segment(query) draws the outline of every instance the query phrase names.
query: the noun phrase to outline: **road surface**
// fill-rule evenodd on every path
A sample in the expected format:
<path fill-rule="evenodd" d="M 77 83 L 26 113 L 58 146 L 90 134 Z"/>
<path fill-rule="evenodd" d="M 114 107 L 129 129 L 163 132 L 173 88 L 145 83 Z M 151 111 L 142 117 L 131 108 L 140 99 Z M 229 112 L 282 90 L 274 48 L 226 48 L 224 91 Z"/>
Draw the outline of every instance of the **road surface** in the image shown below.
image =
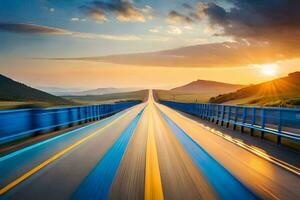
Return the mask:
<path fill-rule="evenodd" d="M 191 199 L 300 199 L 300 179 L 298 175 L 287 170 L 217 135 L 212 133 L 196 122 L 167 107 L 154 102 L 151 90 L 147 102 L 128 109 L 108 118 L 24 148 L 0 158 L 0 199 L 128 199 L 132 200 L 137 199 L 155 200 L 166 199 L 174 200 Z"/>

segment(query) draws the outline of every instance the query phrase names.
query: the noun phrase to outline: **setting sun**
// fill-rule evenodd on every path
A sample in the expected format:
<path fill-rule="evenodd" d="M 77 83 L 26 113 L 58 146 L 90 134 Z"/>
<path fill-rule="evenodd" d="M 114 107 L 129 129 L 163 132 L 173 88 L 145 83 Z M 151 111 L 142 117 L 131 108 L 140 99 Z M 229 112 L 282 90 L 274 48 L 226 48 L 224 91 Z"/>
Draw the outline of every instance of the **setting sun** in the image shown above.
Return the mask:
<path fill-rule="evenodd" d="M 278 71 L 278 65 L 276 64 L 263 64 L 265 65 L 260 65 L 260 70 L 261 74 L 263 74 L 265 76 L 273 76 L 277 75 Z"/>

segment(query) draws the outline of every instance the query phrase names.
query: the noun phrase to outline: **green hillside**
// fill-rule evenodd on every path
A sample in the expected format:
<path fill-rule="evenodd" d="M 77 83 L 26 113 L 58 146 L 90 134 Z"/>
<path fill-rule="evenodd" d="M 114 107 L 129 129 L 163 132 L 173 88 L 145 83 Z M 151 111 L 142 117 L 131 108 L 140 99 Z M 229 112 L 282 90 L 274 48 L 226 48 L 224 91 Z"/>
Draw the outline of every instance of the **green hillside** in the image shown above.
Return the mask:
<path fill-rule="evenodd" d="M 234 104 L 245 105 L 268 106 L 291 107 L 300 107 L 300 72 L 294 72 L 285 77 L 266 82 L 258 84 L 245 87 L 234 92 L 229 93 L 220 95 L 215 97 L 212 97 L 209 102 L 212 103 L 219 103 Z"/>
<path fill-rule="evenodd" d="M 33 88 L 21 83 L 15 81 L 7 77 L 0 74 L 0 107 L 3 108 L 10 108 L 16 106 L 16 107 L 24 105 L 41 104 L 49 106 L 66 105 L 74 104 L 71 101 L 61 98 Z"/>

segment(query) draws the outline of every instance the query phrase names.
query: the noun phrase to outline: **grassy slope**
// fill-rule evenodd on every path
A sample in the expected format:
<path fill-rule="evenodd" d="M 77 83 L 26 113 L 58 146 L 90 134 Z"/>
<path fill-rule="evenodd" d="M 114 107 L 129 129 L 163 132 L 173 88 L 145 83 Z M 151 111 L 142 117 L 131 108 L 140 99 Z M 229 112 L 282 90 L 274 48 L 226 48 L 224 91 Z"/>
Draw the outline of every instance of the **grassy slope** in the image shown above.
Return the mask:
<path fill-rule="evenodd" d="M 219 103 L 234 104 L 245 105 L 268 106 L 293 107 L 300 107 L 300 72 L 289 74 L 289 76 L 277 79 L 259 84 L 246 87 L 231 93 L 226 94 L 215 97 L 210 99 L 210 103 Z"/>
<path fill-rule="evenodd" d="M 141 90 L 139 91 L 129 92 L 119 93 L 107 94 L 101 95 L 97 95 L 77 96 L 64 96 L 65 99 L 71 100 L 78 103 L 89 104 L 105 103 L 109 103 L 121 101 L 137 100 L 141 100 L 143 101 L 147 97 L 148 91 L 146 90 Z"/>
<path fill-rule="evenodd" d="M 163 100 L 173 101 L 184 102 L 207 102 L 210 98 L 212 95 L 209 93 L 192 93 L 178 92 L 170 90 L 155 90 L 155 92 L 157 96 L 158 99 Z"/>
<path fill-rule="evenodd" d="M 9 109 L 21 107 L 43 106 L 43 107 L 67 105 L 73 105 L 74 103 L 68 100 L 47 93 L 30 87 L 24 84 L 15 81 L 0 74 L 0 109 Z"/>

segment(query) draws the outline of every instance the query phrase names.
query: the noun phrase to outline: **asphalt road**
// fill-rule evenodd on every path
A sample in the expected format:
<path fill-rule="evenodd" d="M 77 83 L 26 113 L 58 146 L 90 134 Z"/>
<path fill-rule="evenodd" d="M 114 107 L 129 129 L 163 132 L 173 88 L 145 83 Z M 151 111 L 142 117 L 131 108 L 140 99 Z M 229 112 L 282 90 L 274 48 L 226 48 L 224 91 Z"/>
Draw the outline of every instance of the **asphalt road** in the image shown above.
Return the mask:
<path fill-rule="evenodd" d="M 0 199 L 131 199 L 151 199 L 155 200 L 164 199 L 176 200 L 189 199 L 300 199 L 300 176 L 295 174 L 227 140 L 213 133 L 196 122 L 167 107 L 154 102 L 152 92 L 150 92 L 148 102 L 136 106 L 108 118 L 24 148 L 0 158 Z"/>

